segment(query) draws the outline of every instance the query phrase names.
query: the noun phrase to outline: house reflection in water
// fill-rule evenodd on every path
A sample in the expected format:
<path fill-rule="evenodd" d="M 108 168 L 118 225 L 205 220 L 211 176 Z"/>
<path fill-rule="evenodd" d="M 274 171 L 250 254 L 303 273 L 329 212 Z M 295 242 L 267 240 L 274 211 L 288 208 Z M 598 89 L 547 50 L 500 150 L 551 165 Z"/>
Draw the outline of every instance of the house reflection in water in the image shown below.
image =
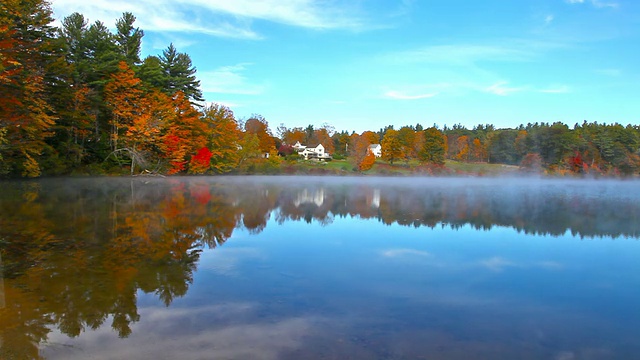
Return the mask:
<path fill-rule="evenodd" d="M 373 189 L 372 193 L 367 193 L 366 197 L 366 201 L 369 206 L 376 209 L 380 207 L 380 193 L 381 195 L 380 189 Z"/>
<path fill-rule="evenodd" d="M 297 207 L 304 204 L 314 204 L 319 207 L 323 205 L 325 197 L 325 188 L 320 188 L 312 191 L 308 189 L 304 189 L 298 193 L 294 201 L 294 205 Z"/>

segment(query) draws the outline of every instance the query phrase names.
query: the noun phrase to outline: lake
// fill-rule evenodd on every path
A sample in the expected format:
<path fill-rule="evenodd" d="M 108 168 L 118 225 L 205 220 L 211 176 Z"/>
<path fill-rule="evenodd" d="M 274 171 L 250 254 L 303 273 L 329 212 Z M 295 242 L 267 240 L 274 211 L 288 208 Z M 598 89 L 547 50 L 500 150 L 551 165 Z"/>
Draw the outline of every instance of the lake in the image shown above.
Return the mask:
<path fill-rule="evenodd" d="M 589 359 L 630 359 L 640 355 L 640 181 L 487 178 L 263 177 L 180 177 L 172 178 L 82 178 L 0 182 L 0 359 Z"/>

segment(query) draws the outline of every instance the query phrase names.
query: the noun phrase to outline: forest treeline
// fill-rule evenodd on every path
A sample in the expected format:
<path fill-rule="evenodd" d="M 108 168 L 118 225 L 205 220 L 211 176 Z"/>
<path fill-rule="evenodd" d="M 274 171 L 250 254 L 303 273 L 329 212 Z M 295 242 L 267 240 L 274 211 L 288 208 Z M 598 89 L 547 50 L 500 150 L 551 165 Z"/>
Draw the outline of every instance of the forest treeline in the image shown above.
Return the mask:
<path fill-rule="evenodd" d="M 368 150 L 370 144 L 382 144 L 382 159 L 391 164 L 425 164 L 436 167 L 442 167 L 447 159 L 468 162 L 485 162 L 518 165 L 525 171 L 583 174 L 630 175 L 640 172 L 640 126 L 586 122 L 571 127 L 561 122 L 526 124 L 514 129 L 498 129 L 487 123 L 469 129 L 461 125 L 425 128 L 419 124 L 359 133 L 337 132 L 329 125 L 288 128 L 282 123 L 273 134 L 266 119 L 258 114 L 246 119 L 237 119 L 229 108 L 218 104 L 205 104 L 190 56 L 179 51 L 171 44 L 159 54 L 141 59 L 140 52 L 144 31 L 135 26 L 135 15 L 126 12 L 116 22 L 114 31 L 100 21 L 90 22 L 82 14 L 74 13 L 62 20 L 60 27 L 54 27 L 49 2 L 42 0 L 5 0 L 0 6 L 0 177 L 35 177 L 43 175 L 124 173 L 205 174 L 278 172 L 286 163 L 299 160 L 291 146 L 298 141 L 311 147 L 321 143 L 335 159 L 348 159 L 356 171 L 367 171 L 378 161 Z"/>

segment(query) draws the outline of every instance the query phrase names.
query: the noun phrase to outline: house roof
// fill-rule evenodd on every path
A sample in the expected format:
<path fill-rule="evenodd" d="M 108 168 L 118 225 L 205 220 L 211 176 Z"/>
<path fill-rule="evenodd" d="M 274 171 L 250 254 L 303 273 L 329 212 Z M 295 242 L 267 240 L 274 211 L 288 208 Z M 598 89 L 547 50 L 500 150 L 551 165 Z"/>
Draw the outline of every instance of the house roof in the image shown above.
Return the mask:
<path fill-rule="evenodd" d="M 305 146 L 308 148 L 316 148 L 321 145 L 323 144 L 319 143 L 310 143 L 312 144 Z M 323 147 L 324 149 L 324 146 Z"/>

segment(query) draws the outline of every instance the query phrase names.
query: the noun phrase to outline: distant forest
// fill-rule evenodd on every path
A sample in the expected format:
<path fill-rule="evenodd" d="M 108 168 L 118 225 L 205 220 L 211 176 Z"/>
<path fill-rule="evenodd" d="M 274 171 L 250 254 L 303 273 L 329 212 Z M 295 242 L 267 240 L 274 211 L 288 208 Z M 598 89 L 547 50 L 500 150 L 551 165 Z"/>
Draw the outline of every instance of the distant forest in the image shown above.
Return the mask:
<path fill-rule="evenodd" d="M 74 13 L 64 19 L 60 28 L 54 28 L 50 3 L 42 0 L 4 0 L 0 6 L 0 177 L 31 177 L 76 174 L 135 174 L 146 173 L 167 174 L 277 173 L 286 163 L 301 161 L 291 146 L 298 141 L 306 146 L 321 144 L 336 159 L 347 159 L 356 171 L 366 171 L 381 160 L 390 164 L 444 167 L 446 159 L 464 162 L 482 162 L 518 165 L 525 171 L 566 174 L 633 175 L 640 173 L 640 126 L 585 122 L 570 127 L 562 122 L 526 124 L 514 129 L 496 129 L 493 125 L 484 124 L 468 129 L 461 125 L 425 128 L 419 124 L 395 128 L 391 126 L 361 133 L 336 132 L 331 125 L 325 124 L 320 127 L 288 128 L 282 123 L 273 134 L 266 119 L 258 114 L 246 119 L 237 119 L 229 108 L 216 104 L 205 104 L 190 56 L 179 51 L 171 44 L 160 54 L 140 59 L 140 50 L 144 31 L 135 26 L 135 15 L 126 12 L 116 21 L 114 34 L 102 21 L 89 22 L 82 14 Z M 382 144 L 382 159 L 376 159 L 369 150 L 369 144 Z"/>

